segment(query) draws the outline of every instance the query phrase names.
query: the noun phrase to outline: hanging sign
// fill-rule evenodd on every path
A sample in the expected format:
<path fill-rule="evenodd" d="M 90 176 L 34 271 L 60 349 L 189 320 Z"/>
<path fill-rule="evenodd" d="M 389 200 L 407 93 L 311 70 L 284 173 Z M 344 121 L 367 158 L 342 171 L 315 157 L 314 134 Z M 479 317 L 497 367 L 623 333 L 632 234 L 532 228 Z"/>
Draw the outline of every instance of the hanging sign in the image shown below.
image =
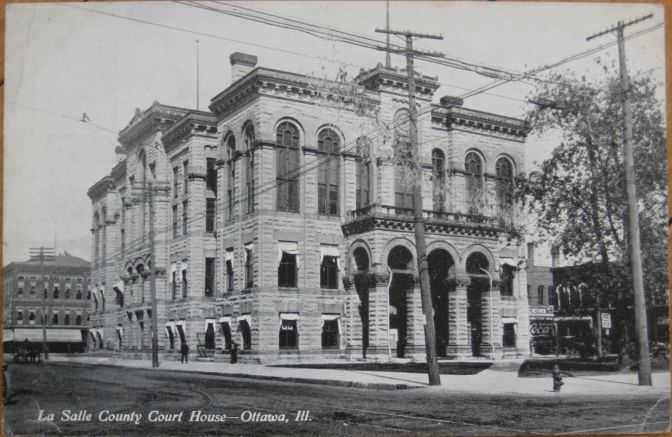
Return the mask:
<path fill-rule="evenodd" d="M 602 312 L 604 313 L 601 313 L 601 324 L 603 329 L 608 329 L 612 328 L 611 317 L 610 313 L 606 312 Z"/>

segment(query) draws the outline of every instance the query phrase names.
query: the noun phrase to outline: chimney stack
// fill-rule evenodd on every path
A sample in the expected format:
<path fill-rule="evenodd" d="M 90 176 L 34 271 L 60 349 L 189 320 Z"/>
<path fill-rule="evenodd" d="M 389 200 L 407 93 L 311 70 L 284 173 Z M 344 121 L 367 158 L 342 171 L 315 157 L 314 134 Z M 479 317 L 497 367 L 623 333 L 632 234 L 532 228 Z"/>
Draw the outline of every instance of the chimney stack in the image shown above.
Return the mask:
<path fill-rule="evenodd" d="M 559 251 L 557 247 L 553 247 L 552 249 L 551 247 L 551 253 L 552 267 L 560 267 L 559 256 Z"/>
<path fill-rule="evenodd" d="M 236 82 L 255 68 L 257 63 L 257 58 L 256 56 L 239 52 L 236 52 L 230 55 L 231 73 L 231 82 L 232 84 Z"/>
<path fill-rule="evenodd" d="M 534 266 L 534 258 L 535 254 L 534 251 L 535 243 L 531 242 L 527 242 L 527 262 L 528 266 Z"/>

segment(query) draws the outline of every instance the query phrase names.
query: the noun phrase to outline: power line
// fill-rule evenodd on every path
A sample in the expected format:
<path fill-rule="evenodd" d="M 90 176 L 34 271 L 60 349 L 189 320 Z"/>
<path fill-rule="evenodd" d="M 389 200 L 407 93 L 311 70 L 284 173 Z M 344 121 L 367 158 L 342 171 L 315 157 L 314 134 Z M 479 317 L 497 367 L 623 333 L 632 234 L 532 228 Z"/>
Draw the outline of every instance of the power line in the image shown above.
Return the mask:
<path fill-rule="evenodd" d="M 77 118 L 68 116 L 50 111 L 38 108 L 33 107 L 15 102 L 8 101 L 9 104 L 30 110 L 47 114 L 57 117 L 86 124 L 115 135 L 116 137 L 119 133 L 112 130 L 94 123 L 89 120 L 87 115 L 87 117 Z"/>

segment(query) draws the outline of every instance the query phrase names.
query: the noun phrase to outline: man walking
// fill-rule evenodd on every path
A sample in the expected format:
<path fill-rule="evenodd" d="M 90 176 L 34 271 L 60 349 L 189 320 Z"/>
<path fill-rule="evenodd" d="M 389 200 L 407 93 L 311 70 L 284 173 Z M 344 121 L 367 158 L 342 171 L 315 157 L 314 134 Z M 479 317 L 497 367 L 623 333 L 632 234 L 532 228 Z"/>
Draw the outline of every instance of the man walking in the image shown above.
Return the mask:
<path fill-rule="evenodd" d="M 181 363 L 188 363 L 188 356 L 189 348 L 186 342 L 182 342 L 181 347 Z"/>

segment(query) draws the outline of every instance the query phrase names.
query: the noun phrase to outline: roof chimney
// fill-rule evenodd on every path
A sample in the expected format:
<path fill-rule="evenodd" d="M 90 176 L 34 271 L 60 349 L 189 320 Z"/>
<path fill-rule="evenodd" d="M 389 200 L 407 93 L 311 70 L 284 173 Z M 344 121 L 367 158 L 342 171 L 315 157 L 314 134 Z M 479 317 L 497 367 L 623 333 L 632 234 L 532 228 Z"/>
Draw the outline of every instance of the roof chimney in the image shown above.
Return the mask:
<path fill-rule="evenodd" d="M 535 243 L 531 242 L 527 242 L 527 262 L 528 266 L 534 266 L 534 260 L 535 252 L 534 254 Z"/>
<path fill-rule="evenodd" d="M 236 52 L 230 55 L 231 72 L 232 74 L 231 79 L 231 83 L 234 83 L 254 69 L 257 63 L 257 58 L 256 56 L 239 52 Z"/>

